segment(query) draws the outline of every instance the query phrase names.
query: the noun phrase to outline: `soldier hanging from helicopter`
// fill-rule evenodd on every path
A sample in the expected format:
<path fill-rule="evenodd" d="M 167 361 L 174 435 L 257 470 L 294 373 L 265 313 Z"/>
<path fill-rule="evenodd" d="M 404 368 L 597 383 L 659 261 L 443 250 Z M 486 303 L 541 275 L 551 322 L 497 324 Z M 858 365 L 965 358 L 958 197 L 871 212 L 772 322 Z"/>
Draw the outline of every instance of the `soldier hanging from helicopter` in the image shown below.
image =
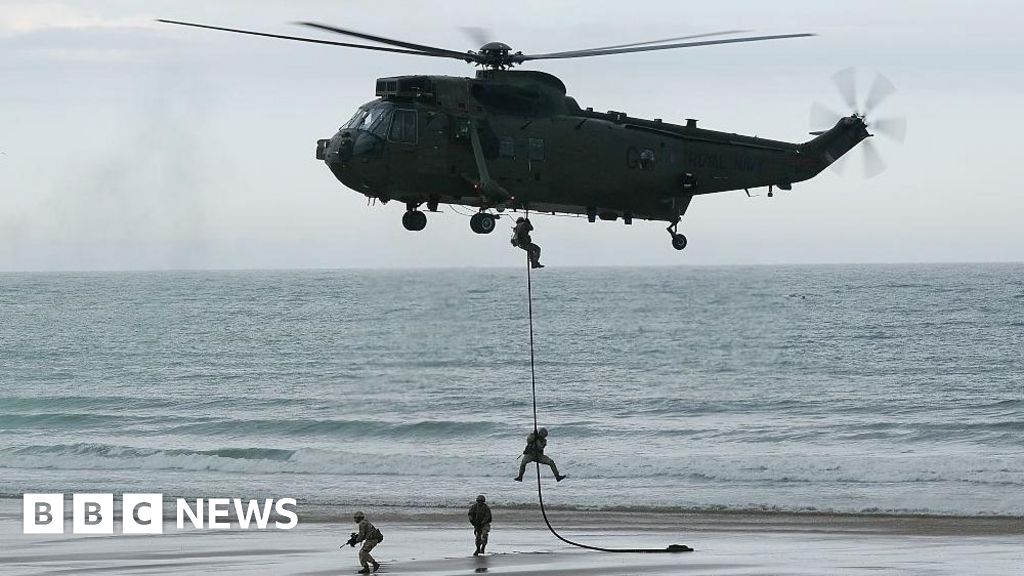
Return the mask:
<path fill-rule="evenodd" d="M 511 242 L 513 246 L 520 248 L 527 252 L 529 259 L 531 268 L 535 269 L 544 267 L 539 261 L 541 249 L 537 244 L 533 243 L 530 233 L 534 229 L 528 218 L 522 217 L 518 217 L 513 232 Z"/>
<path fill-rule="evenodd" d="M 546 428 L 542 427 L 528 434 L 526 447 L 524 450 L 518 475 L 513 479 L 518 482 L 522 482 L 526 467 L 529 463 L 536 462 L 547 465 L 551 468 L 553 475 L 558 483 L 568 477 L 560 474 L 554 461 L 549 457 L 543 454 L 546 447 L 548 432 Z"/>

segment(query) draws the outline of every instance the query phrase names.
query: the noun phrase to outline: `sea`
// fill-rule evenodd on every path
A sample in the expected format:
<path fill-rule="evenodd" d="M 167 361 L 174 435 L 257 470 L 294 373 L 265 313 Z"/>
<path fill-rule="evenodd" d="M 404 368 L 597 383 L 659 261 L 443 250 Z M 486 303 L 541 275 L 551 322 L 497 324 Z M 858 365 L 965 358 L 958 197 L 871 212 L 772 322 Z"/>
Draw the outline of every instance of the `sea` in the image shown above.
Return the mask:
<path fill-rule="evenodd" d="M 0 497 L 19 498 L 26 492 L 143 492 L 175 497 L 297 498 L 299 513 L 393 506 L 464 507 L 483 492 L 495 508 L 536 506 L 536 482 L 513 482 L 527 434 L 533 429 L 529 310 L 526 270 L 469 268 L 436 270 L 221 271 L 0 274 Z M 997 516 L 1024 516 L 1024 264 L 952 265 L 546 268 L 531 275 L 538 423 L 550 431 L 547 451 L 568 479 L 557 484 L 543 468 L 545 504 L 555 508 L 588 510 Z"/>

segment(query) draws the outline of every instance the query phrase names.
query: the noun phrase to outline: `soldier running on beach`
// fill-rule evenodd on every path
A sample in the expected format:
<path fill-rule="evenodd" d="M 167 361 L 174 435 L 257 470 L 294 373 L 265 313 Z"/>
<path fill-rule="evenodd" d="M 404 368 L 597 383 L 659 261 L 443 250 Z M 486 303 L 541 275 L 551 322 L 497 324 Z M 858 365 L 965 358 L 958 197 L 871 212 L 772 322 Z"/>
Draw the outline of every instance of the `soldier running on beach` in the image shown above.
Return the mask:
<path fill-rule="evenodd" d="M 469 510 L 468 514 L 470 523 L 473 525 L 476 544 L 476 549 L 473 555 L 477 556 L 485 553 L 485 548 L 488 542 L 488 538 L 492 517 L 490 509 L 487 505 L 485 496 L 481 494 L 477 496 L 476 501 Z"/>
<path fill-rule="evenodd" d="M 370 551 L 383 540 L 383 535 L 373 524 L 366 520 L 364 515 L 360 510 L 354 513 L 353 517 L 358 526 L 358 532 L 352 534 L 347 544 L 352 547 L 361 542 L 363 543 L 359 553 L 359 558 L 362 568 L 358 573 L 363 574 L 367 574 L 371 572 L 370 564 L 374 573 L 380 568 L 380 564 L 371 556 Z"/>
<path fill-rule="evenodd" d="M 550 466 L 557 482 L 560 482 L 568 476 L 560 475 L 554 461 L 543 453 L 547 443 L 548 432 L 546 428 L 542 427 L 537 430 L 529 434 L 527 438 L 527 445 L 524 451 L 518 475 L 514 480 L 521 482 L 527 465 L 532 462 L 538 462 Z"/>

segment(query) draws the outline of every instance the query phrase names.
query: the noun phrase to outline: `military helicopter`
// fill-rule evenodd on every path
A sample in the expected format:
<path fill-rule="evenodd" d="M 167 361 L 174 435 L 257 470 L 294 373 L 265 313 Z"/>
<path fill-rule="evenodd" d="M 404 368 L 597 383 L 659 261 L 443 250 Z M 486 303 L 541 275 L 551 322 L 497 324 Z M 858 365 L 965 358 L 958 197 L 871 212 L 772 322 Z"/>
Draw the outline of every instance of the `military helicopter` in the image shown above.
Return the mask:
<path fill-rule="evenodd" d="M 720 38 L 739 34 L 737 30 L 602 47 L 540 54 L 523 54 L 500 42 L 487 42 L 476 51 L 463 52 L 398 40 L 312 22 L 298 23 L 314 29 L 381 44 L 372 45 L 275 34 L 163 19 L 163 23 L 257 36 L 385 52 L 463 60 L 480 68 L 474 78 L 425 75 L 390 76 L 376 80 L 376 98 L 365 104 L 330 138 L 317 140 L 316 155 L 341 183 L 373 200 L 402 202 L 406 208 L 401 222 L 410 232 L 424 229 L 428 220 L 421 207 L 434 213 L 442 203 L 476 208 L 468 223 L 475 234 L 491 234 L 506 209 L 587 216 L 589 222 L 639 219 L 667 221 L 673 248 L 684 250 L 688 239 L 676 229 L 693 196 L 762 187 L 790 190 L 793 184 L 814 177 L 869 136 L 866 110 L 834 118 L 834 126 L 812 133 L 815 138 L 799 144 L 702 129 L 693 118 L 682 125 L 630 117 L 625 113 L 581 108 L 556 76 L 538 71 L 512 70 L 526 62 L 809 37 L 808 33 Z M 869 109 L 889 95 L 891 84 L 877 81 L 868 98 Z M 854 87 L 843 79 L 845 97 Z M 891 120 L 876 126 L 898 129 Z M 818 117 L 829 115 L 818 108 Z"/>

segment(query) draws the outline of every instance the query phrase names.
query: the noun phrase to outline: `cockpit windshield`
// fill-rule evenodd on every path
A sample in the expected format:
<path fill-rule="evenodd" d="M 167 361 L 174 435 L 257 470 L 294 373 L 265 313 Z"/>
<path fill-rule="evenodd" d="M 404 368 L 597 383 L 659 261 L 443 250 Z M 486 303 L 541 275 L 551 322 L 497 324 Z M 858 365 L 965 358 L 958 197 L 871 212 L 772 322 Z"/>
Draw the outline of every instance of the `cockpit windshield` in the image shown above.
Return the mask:
<path fill-rule="evenodd" d="M 376 101 L 360 107 L 352 118 L 342 126 L 342 129 L 354 129 L 371 133 L 382 138 L 386 137 L 387 128 L 389 124 L 394 108 L 393 104 L 379 101 Z"/>
<path fill-rule="evenodd" d="M 352 117 L 351 119 L 341 126 L 341 130 L 350 129 L 356 128 L 361 125 L 363 121 L 367 114 L 367 111 L 365 107 L 360 107 Z"/>

